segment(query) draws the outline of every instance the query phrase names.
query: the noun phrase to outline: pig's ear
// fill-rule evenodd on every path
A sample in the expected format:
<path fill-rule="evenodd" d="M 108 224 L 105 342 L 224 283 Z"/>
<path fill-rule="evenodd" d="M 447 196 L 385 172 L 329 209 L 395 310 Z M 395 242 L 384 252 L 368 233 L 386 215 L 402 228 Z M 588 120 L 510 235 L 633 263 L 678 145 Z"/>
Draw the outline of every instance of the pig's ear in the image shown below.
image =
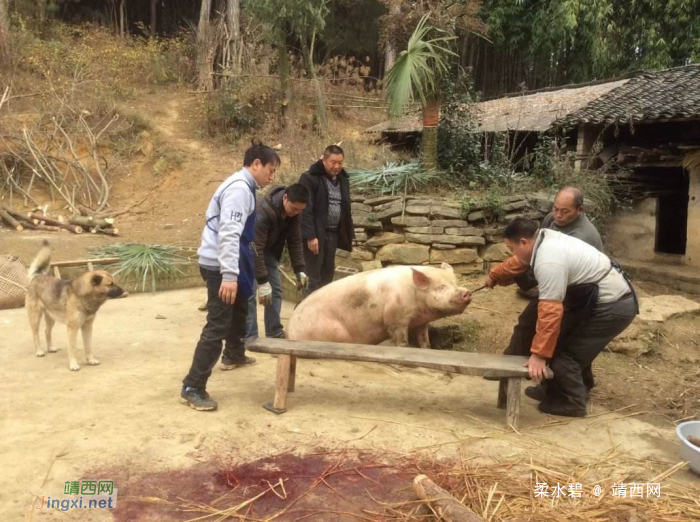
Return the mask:
<path fill-rule="evenodd" d="M 427 290 L 430 284 L 430 278 L 426 274 L 422 272 L 412 268 L 413 280 L 416 287 L 421 290 Z"/>
<path fill-rule="evenodd" d="M 453 267 L 449 264 L 445 262 L 442 262 L 440 268 L 444 270 L 448 270 L 449 272 L 454 273 L 454 271 Z"/>

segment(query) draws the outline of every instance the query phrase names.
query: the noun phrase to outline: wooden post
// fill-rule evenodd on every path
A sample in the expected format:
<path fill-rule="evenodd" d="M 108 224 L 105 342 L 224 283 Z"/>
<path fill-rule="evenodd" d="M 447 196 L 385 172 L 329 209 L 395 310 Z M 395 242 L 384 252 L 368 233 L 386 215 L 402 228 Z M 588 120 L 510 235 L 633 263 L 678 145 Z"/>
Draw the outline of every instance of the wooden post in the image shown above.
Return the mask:
<path fill-rule="evenodd" d="M 415 477 L 413 484 L 415 492 L 420 499 L 429 504 L 436 513 L 440 520 L 447 522 L 483 522 L 483 518 L 477 515 L 472 512 L 447 491 L 437 485 L 425 475 L 419 475 Z"/>
<path fill-rule="evenodd" d="M 297 356 L 291 356 L 290 364 L 289 377 L 288 392 L 292 394 L 295 390 L 296 365 L 297 361 Z"/>
<path fill-rule="evenodd" d="M 587 169 L 590 161 L 590 155 L 597 136 L 598 129 L 599 128 L 584 124 L 579 124 L 578 128 L 577 137 L 576 159 L 574 163 L 575 170 L 578 171 Z"/>
<path fill-rule="evenodd" d="M 507 379 L 502 377 L 499 381 L 499 385 L 497 405 L 498 409 L 506 409 L 507 401 Z"/>
<path fill-rule="evenodd" d="M 59 267 L 54 265 L 53 268 L 54 277 L 58 278 L 59 279 L 61 278 L 60 273 Z"/>
<path fill-rule="evenodd" d="M 515 429 L 518 427 L 521 392 L 521 383 L 522 379 L 518 377 L 514 378 L 509 378 L 507 386 L 507 408 L 506 413 L 507 425 Z"/>
<path fill-rule="evenodd" d="M 264 405 L 265 408 L 274 413 L 279 414 L 286 412 L 286 402 L 290 379 L 291 357 L 290 355 L 283 355 L 279 354 L 278 358 L 275 395 L 273 403 Z"/>

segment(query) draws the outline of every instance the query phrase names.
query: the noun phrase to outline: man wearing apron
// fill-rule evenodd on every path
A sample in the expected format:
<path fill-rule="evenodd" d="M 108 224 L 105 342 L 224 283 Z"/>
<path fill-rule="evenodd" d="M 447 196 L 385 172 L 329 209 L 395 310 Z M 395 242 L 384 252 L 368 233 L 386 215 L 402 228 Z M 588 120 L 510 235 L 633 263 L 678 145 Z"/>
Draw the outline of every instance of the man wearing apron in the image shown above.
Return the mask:
<path fill-rule="evenodd" d="M 547 392 L 539 404 L 539 410 L 544 413 L 574 417 L 585 417 L 588 392 L 582 373 L 608 344 L 628 327 L 638 312 L 636 296 L 633 287 L 617 264 L 597 249 L 580 240 L 552 230 L 539 230 L 537 222 L 519 217 L 512 221 L 504 230 L 504 242 L 514 255 L 490 271 L 484 283 L 489 287 L 512 284 L 516 278 L 531 268 L 539 285 L 538 316 L 535 336 L 530 347 L 530 358 L 526 364 L 532 379 L 544 380 L 547 364 L 554 371 L 554 379 L 547 385 Z M 576 318 L 575 333 L 557 346 L 565 309 L 571 310 Z"/>
<path fill-rule="evenodd" d="M 206 390 L 207 381 L 222 351 L 223 341 L 222 369 L 229 370 L 254 363 L 255 359 L 246 356 L 242 339 L 245 335 L 248 301 L 254 292 L 255 269 L 253 248 L 256 212 L 255 190 L 271 184 L 281 159 L 273 149 L 256 142 L 245 152 L 243 168 L 225 180 L 217 189 L 206 212 L 206 221 L 198 254 L 201 274 L 207 286 L 207 321 L 195 350 L 192 364 L 188 374 L 183 381 L 180 402 L 200 411 L 209 411 L 217 409 L 217 402 L 210 397 Z"/>

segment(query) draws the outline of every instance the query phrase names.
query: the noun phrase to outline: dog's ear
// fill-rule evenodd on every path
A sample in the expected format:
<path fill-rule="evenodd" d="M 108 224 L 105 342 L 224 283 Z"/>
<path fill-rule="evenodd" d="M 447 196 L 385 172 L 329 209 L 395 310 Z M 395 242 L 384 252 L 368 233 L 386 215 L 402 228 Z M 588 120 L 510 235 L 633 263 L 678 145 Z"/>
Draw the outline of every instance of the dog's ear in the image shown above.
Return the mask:
<path fill-rule="evenodd" d="M 93 285 L 94 286 L 98 286 L 102 283 L 103 279 L 103 276 L 98 274 L 96 274 L 92 276 L 91 281 Z"/>

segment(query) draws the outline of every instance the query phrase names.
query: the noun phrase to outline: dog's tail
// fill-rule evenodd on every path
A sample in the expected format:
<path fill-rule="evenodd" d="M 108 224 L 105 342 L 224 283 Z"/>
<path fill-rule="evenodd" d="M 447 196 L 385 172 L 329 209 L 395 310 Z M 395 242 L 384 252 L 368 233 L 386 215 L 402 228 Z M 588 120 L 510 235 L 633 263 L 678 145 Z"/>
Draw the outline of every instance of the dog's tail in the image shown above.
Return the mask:
<path fill-rule="evenodd" d="M 38 275 L 45 275 L 49 273 L 51 256 L 51 248 L 48 241 L 44 239 L 41 249 L 33 261 L 29 269 L 29 277 L 32 278 Z"/>

